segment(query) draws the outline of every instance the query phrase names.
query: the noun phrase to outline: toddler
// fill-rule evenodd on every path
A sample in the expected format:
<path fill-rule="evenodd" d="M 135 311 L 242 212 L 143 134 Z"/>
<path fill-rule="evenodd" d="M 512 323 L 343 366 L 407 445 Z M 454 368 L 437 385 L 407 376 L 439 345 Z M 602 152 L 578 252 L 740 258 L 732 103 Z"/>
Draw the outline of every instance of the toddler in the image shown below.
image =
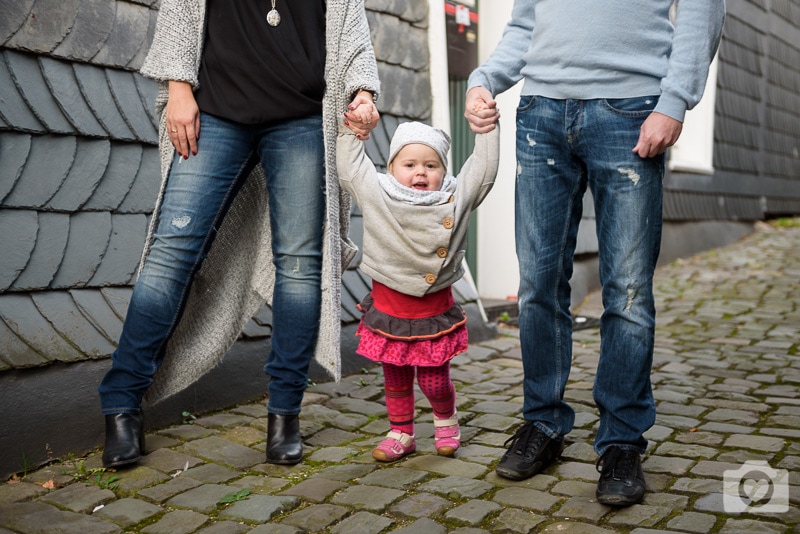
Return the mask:
<path fill-rule="evenodd" d="M 449 375 L 450 359 L 468 349 L 465 311 L 454 301 L 451 286 L 464 274 L 463 259 L 470 213 L 480 204 L 493 185 L 498 168 L 499 128 L 477 136 L 473 153 L 457 177 L 448 174 L 446 163 L 451 140 L 445 132 L 418 122 L 406 122 L 398 127 L 391 141 L 386 174 L 379 173 L 365 154 L 363 144 L 348 128 L 341 128 L 337 143 L 337 165 L 341 186 L 352 195 L 362 211 L 364 228 L 362 271 L 373 279 L 372 290 L 358 306 L 363 316 L 356 332 L 360 338 L 357 353 L 383 365 L 386 407 L 391 430 L 371 454 L 376 460 L 386 462 L 398 460 L 416 450 L 414 427 L 415 405 L 413 387 L 415 375 L 420 388 L 432 406 L 437 454 L 452 457 L 461 444 L 455 401 L 455 389 Z"/>

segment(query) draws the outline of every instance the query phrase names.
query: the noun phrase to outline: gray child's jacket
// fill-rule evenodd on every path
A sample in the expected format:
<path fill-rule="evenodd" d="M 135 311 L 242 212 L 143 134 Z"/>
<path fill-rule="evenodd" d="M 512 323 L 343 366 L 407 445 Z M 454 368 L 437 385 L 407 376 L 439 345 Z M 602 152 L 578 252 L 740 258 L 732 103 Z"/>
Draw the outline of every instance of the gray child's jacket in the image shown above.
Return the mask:
<path fill-rule="evenodd" d="M 337 164 L 341 187 L 351 194 L 362 211 L 364 223 L 363 256 L 360 267 L 363 272 L 374 280 L 406 295 L 421 296 L 446 288 L 462 277 L 464 272 L 462 261 L 465 253 L 467 229 L 470 213 L 479 206 L 494 184 L 499 164 L 499 126 L 490 132 L 476 135 L 474 151 L 449 189 L 449 202 L 437 205 L 417 205 L 393 199 L 379 184 L 377 170 L 365 153 L 362 142 L 348 130 L 341 127 L 337 143 Z"/>

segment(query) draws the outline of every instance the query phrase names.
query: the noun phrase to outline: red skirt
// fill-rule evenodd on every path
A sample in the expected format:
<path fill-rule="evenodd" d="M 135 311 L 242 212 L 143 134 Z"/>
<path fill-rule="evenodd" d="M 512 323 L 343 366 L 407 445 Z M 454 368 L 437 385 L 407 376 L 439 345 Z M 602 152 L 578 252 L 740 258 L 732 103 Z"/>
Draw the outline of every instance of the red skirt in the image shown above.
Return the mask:
<path fill-rule="evenodd" d="M 374 361 L 397 365 L 430 366 L 440 366 L 468 349 L 467 319 L 464 310 L 454 301 L 450 287 L 436 293 L 419 297 L 412 297 L 395 291 L 374 281 L 373 290 L 358 306 L 363 315 L 356 333 L 360 338 L 357 353 Z"/>

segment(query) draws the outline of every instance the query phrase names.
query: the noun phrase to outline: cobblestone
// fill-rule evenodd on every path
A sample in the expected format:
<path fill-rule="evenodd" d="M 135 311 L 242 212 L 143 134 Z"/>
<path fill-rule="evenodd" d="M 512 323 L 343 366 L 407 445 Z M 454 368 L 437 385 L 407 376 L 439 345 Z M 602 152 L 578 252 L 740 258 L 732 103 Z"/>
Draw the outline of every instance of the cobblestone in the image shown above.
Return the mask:
<path fill-rule="evenodd" d="M 600 340 L 597 327 L 575 331 L 574 360 L 566 397 L 576 410 L 576 421 L 560 460 L 535 477 L 520 482 L 499 478 L 494 471 L 507 441 L 521 422 L 522 366 L 518 330 L 500 325 L 498 338 L 472 346 L 453 362 L 452 375 L 457 384 L 462 446 L 454 458 L 438 457 L 435 453 L 430 405 L 419 393 L 416 403 L 418 450 L 408 458 L 388 465 L 375 462 L 369 453 L 389 427 L 384 408 L 379 369 L 367 369 L 338 383 L 324 382 L 308 387 L 300 424 L 306 447 L 305 461 L 293 467 L 264 464 L 266 409 L 263 403 L 248 403 L 198 417 L 193 423 L 158 429 L 147 435 L 148 453 L 137 467 L 114 472 L 101 469 L 100 451 L 24 473 L 0 487 L 0 534 L 140 532 L 158 534 L 216 534 L 385 533 L 458 534 L 550 532 L 587 534 L 724 533 L 786 533 L 800 530 L 800 311 L 796 303 L 800 301 L 800 228 L 782 228 L 760 224 L 756 232 L 732 246 L 675 262 L 658 270 L 654 283 L 658 313 L 653 379 L 658 421 L 645 435 L 650 444 L 642 462 L 648 487 L 643 503 L 618 509 L 597 504 L 594 438 L 599 417 L 591 396 Z M 746 460 L 757 460 L 790 473 L 772 482 L 789 485 L 788 511 L 766 514 L 753 508 L 742 514 L 726 511 L 723 487 L 725 472 L 739 472 Z M 585 315 L 603 309 L 595 293 L 577 310 Z"/>
<path fill-rule="evenodd" d="M 106 489 L 101 489 L 93 485 L 82 483 L 76 483 L 41 497 L 41 501 L 57 505 L 75 512 L 91 512 L 94 508 L 111 500 L 116 497 L 113 491 Z"/>
<path fill-rule="evenodd" d="M 98 510 L 94 515 L 114 522 L 124 528 L 132 526 L 161 513 L 164 511 L 161 507 L 150 504 L 140 499 L 128 498 L 123 498 L 109 504 Z"/>
<path fill-rule="evenodd" d="M 420 492 L 411 495 L 391 507 L 392 512 L 407 516 L 416 518 L 429 517 L 437 514 L 451 506 L 451 501 L 436 495 L 430 493 Z"/>
<path fill-rule="evenodd" d="M 278 513 L 287 511 L 296 508 L 300 503 L 300 499 L 292 497 L 280 497 L 261 495 L 255 495 L 247 499 L 233 503 L 219 514 L 219 518 L 235 521 L 253 523 L 263 523 L 268 521 Z"/>
<path fill-rule="evenodd" d="M 714 515 L 692 512 L 686 512 L 672 519 L 667 523 L 667 527 L 682 531 L 692 532 L 702 534 L 710 532 L 713 528 L 717 519 Z"/>
<path fill-rule="evenodd" d="M 502 508 L 496 503 L 480 500 L 471 500 L 462 505 L 457 507 L 449 511 L 444 515 L 448 518 L 474 525 L 481 523 L 489 514 Z"/>
<path fill-rule="evenodd" d="M 325 500 L 337 491 L 348 486 L 345 482 L 330 480 L 322 478 L 308 479 L 293 486 L 281 493 L 283 495 L 287 495 L 301 497 L 306 500 L 317 503 Z"/>

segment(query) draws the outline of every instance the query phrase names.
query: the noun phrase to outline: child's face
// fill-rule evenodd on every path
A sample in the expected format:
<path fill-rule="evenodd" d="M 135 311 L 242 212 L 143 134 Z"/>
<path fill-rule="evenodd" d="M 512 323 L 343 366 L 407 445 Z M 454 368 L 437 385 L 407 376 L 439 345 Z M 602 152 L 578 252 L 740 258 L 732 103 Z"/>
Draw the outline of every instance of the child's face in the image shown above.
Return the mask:
<path fill-rule="evenodd" d="M 398 182 L 407 187 L 422 190 L 440 190 L 442 185 L 445 173 L 445 168 L 436 151 L 426 145 L 418 143 L 411 143 L 403 147 L 397 154 L 389 166 L 389 170 Z"/>

